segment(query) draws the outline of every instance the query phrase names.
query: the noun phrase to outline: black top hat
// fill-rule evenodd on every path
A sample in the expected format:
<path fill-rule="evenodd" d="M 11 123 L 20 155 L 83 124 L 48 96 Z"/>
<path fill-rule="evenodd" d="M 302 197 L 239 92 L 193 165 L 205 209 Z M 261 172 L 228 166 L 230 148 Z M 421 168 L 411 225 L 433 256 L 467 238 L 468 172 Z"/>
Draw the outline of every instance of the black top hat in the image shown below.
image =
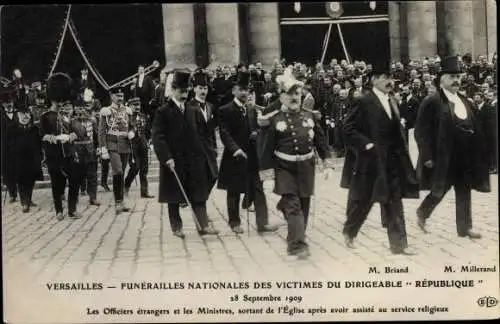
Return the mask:
<path fill-rule="evenodd" d="M 464 72 L 463 64 L 460 62 L 456 56 L 451 56 L 445 58 L 441 60 L 441 69 L 439 73 L 439 75 L 446 74 L 459 74 Z"/>
<path fill-rule="evenodd" d="M 6 87 L 1 87 L 0 90 L 0 103 L 9 102 L 14 100 L 16 91 L 16 88 L 12 86 L 8 86 Z"/>
<path fill-rule="evenodd" d="M 208 81 L 208 75 L 203 70 L 199 70 L 195 72 L 192 78 L 192 83 L 193 87 L 200 86 L 208 86 L 209 82 Z"/>
<path fill-rule="evenodd" d="M 178 88 L 185 89 L 189 88 L 189 83 L 191 75 L 189 71 L 183 70 L 176 70 L 173 75 L 172 84 L 171 83 L 172 88 Z"/>
<path fill-rule="evenodd" d="M 72 79 L 67 74 L 63 73 L 55 73 L 48 79 L 47 84 L 47 97 L 48 101 L 52 102 L 60 102 L 71 101 L 73 98 L 72 83 Z"/>
<path fill-rule="evenodd" d="M 237 74 L 237 78 L 234 84 L 240 87 L 248 89 L 250 86 L 250 73 L 248 72 L 240 72 Z"/>
<path fill-rule="evenodd" d="M 385 74 L 389 76 L 391 75 L 389 62 L 376 62 L 372 64 L 372 69 L 369 73 L 369 77 L 374 76 Z"/>

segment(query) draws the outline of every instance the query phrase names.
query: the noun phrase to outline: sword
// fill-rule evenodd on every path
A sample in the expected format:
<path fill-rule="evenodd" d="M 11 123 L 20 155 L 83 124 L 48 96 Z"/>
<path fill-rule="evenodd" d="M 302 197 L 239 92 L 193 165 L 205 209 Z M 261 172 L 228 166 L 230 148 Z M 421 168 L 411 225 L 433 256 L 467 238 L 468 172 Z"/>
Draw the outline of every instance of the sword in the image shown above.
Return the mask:
<path fill-rule="evenodd" d="M 201 227 L 196 217 L 194 209 L 192 207 L 182 184 L 175 169 L 171 169 L 175 177 L 179 187 L 188 206 L 191 209 L 193 218 L 194 221 L 198 231 L 201 231 Z"/>

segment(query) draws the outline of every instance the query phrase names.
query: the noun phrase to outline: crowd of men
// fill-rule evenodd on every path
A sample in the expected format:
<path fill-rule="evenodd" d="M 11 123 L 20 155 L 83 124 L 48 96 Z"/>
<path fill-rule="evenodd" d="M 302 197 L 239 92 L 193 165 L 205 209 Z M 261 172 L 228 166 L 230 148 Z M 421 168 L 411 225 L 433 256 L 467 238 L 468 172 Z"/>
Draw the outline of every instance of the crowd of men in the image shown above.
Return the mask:
<path fill-rule="evenodd" d="M 417 211 L 418 223 L 423 232 L 427 232 L 426 221 L 450 187 L 454 186 L 457 199 L 457 234 L 480 239 L 480 234 L 472 231 L 470 189 L 489 192 L 489 173 L 497 173 L 497 81 L 496 54 L 491 63 L 482 55 L 475 62 L 469 55 L 411 61 L 405 67 L 400 61 L 384 65 L 333 59 L 327 64 L 308 67 L 304 64 L 275 61 L 270 69 L 264 70 L 260 62 L 248 65 L 222 66 L 212 70 L 161 70 L 157 79 L 146 73 L 143 66 L 139 66 L 137 74 L 128 87 L 109 89 L 109 98 L 96 98 L 96 85 L 85 67 L 75 79 L 64 73 L 55 73 L 45 82 L 26 83 L 19 69 L 1 90 L 2 114 L 2 177 L 11 202 L 15 202 L 19 194 L 23 212 L 28 213 L 33 205 L 32 194 L 35 182 L 43 178 L 42 165 L 46 166 L 50 177 L 55 213 L 58 220 L 65 219 L 63 203 L 67 186 L 67 217 L 74 219 L 82 217 L 77 210 L 80 194 L 88 194 L 90 205 L 99 205 L 97 194 L 98 183 L 109 192 L 108 178 L 110 166 L 116 214 L 130 211 L 125 198 L 134 179 L 139 175 L 141 199 L 152 198 L 147 178 L 151 145 L 160 163 L 159 202 L 168 204 L 168 213 L 173 235 L 184 238 L 180 208 L 190 206 L 199 235 L 218 235 L 207 212 L 206 203 L 214 187 L 227 191 L 227 212 L 231 231 L 241 235 L 240 200 L 243 193 L 242 208 L 254 207 L 258 233 L 274 232 L 278 227 L 268 223 L 268 208 L 263 187 L 264 173 L 274 170 L 275 193 L 282 197 L 276 208 L 282 212 L 288 224 L 287 249 L 291 255 L 308 256 L 308 246 L 305 238 L 317 160 L 321 159 L 329 178 L 332 154 L 346 158 L 340 186 L 350 190 L 343 232 L 347 247 L 355 248 L 354 240 L 375 201 L 381 203 L 382 225 L 387 229 L 391 252 L 413 254 L 408 246 L 401 198 L 418 198 L 420 190 L 431 190 Z M 419 150 L 419 159 L 415 170 L 408 154 L 408 135 L 413 127 Z M 224 146 L 221 162 L 217 163 L 217 131 Z M 101 167 L 101 179 L 96 179 L 99 163 Z"/>

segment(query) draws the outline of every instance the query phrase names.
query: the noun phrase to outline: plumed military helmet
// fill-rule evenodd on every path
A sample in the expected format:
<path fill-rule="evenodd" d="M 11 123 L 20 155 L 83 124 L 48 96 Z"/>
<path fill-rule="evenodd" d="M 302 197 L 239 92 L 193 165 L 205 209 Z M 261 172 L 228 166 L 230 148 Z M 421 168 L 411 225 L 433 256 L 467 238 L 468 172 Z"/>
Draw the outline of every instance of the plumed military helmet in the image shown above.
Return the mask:
<path fill-rule="evenodd" d="M 287 93 L 291 93 L 295 91 L 295 89 L 304 87 L 304 83 L 296 79 L 294 75 L 293 74 L 293 69 L 289 67 L 287 68 L 286 68 L 283 74 L 276 77 L 276 81 L 281 92 Z"/>
<path fill-rule="evenodd" d="M 73 99 L 72 86 L 72 79 L 67 74 L 63 73 L 56 73 L 49 77 L 47 84 L 47 98 L 49 102 L 61 102 L 70 101 Z"/>

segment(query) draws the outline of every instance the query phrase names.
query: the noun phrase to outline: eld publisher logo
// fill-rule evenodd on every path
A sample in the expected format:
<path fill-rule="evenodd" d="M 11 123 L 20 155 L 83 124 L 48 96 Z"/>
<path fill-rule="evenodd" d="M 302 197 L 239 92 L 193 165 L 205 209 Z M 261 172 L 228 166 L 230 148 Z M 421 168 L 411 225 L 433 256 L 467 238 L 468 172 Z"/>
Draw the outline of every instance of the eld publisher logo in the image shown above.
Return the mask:
<path fill-rule="evenodd" d="M 489 296 L 485 296 L 478 299 L 477 302 L 480 307 L 488 307 L 486 308 L 494 307 L 498 305 L 498 300 L 494 297 Z"/>

